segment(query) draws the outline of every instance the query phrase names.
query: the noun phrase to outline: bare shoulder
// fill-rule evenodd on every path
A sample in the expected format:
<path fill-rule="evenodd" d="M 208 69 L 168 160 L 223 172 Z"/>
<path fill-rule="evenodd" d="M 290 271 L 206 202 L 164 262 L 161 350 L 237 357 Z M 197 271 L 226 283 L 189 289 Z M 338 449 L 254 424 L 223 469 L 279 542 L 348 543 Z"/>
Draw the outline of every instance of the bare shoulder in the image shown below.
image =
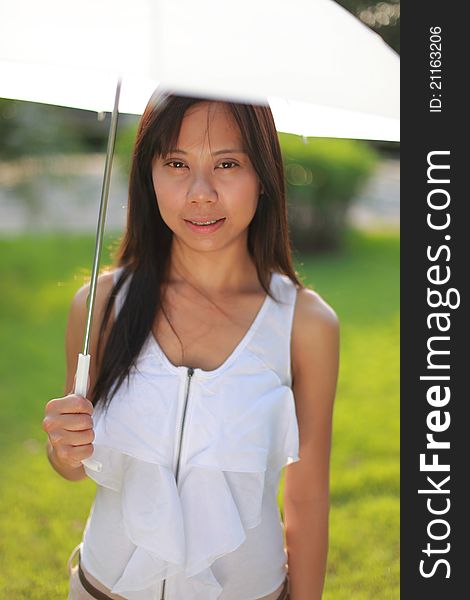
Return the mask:
<path fill-rule="evenodd" d="M 96 308 L 104 308 L 104 306 L 113 286 L 113 275 L 114 271 L 110 271 L 99 275 L 97 279 L 95 305 Z M 86 316 L 87 306 L 87 298 L 90 292 L 91 282 L 88 282 L 80 287 L 75 294 L 72 300 L 71 308 L 78 313 L 84 312 Z"/>
<path fill-rule="evenodd" d="M 309 288 L 298 288 L 292 331 L 292 368 L 293 376 L 298 378 L 303 372 L 312 368 L 312 361 L 316 362 L 323 361 L 330 354 L 332 361 L 338 352 L 340 324 L 338 316 L 333 308 L 321 297 L 319 293 Z"/>
<path fill-rule="evenodd" d="M 297 297 L 294 315 L 293 330 L 293 338 L 297 339 L 299 343 L 312 337 L 312 335 L 319 336 L 336 336 L 339 329 L 339 319 L 333 308 L 314 290 L 307 288 L 300 288 L 297 293 Z"/>

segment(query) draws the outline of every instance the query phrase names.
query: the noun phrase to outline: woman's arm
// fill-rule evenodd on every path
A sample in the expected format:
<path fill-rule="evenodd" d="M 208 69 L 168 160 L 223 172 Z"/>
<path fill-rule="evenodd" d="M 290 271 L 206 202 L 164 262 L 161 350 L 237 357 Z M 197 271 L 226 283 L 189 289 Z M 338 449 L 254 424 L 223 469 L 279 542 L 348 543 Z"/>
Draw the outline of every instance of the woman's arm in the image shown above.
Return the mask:
<path fill-rule="evenodd" d="M 78 359 L 78 355 L 83 349 L 83 343 L 87 314 L 87 298 L 91 284 L 87 283 L 75 293 L 70 306 L 65 337 L 66 377 L 64 391 L 64 397 L 73 393 Z M 99 330 L 103 315 L 106 301 L 111 291 L 113 283 L 113 273 L 106 273 L 98 276 L 94 315 L 90 337 L 90 365 L 88 391 L 93 387 L 98 367 L 96 354 Z M 87 476 L 83 466 L 75 468 L 65 465 L 57 454 L 48 437 L 46 447 L 47 456 L 51 465 L 58 474 L 70 481 L 78 481 L 83 479 Z M 105 345 L 114 317 L 114 308 L 111 314 L 111 318 L 104 334 L 104 343 Z M 45 430 L 43 425 L 43 429 L 48 433 L 47 426 Z"/>
<path fill-rule="evenodd" d="M 333 406 L 335 397 L 339 364 L 339 321 L 334 311 L 314 291 L 306 289 L 298 292 L 292 335 L 292 363 L 293 385 L 299 429 L 300 446 L 299 453 L 300 460 L 286 467 L 283 505 L 291 600 L 321 600 L 326 570 L 328 547 L 329 488 L 329 469 L 332 429 Z"/>

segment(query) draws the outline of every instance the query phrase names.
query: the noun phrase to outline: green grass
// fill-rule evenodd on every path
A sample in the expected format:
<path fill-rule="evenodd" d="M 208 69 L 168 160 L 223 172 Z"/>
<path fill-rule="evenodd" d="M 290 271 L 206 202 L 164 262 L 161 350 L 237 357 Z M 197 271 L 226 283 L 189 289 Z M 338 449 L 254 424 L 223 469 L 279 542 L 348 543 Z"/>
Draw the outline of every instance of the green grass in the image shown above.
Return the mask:
<path fill-rule="evenodd" d="M 399 238 L 393 233 L 362 233 L 350 231 L 345 252 L 339 255 L 298 257 L 296 266 L 307 284 L 317 290 L 338 314 L 341 325 L 341 358 L 337 397 L 335 401 L 331 477 L 330 543 L 324 600 L 391 600 L 399 597 Z M 52 470 L 45 454 L 46 435 L 41 428 L 45 404 L 50 398 L 62 396 L 65 376 L 64 335 L 69 302 L 91 265 L 94 242 L 92 236 L 74 237 L 64 235 L 0 239 L 0 341 L 1 345 L 0 378 L 0 450 L 2 454 L 0 469 L 0 598 L 33 600 L 66 598 L 68 589 L 67 559 L 72 549 L 80 540 L 94 495 L 95 485 L 90 479 L 75 483 L 65 481 Z M 114 238 L 107 237 L 108 246 Z"/>

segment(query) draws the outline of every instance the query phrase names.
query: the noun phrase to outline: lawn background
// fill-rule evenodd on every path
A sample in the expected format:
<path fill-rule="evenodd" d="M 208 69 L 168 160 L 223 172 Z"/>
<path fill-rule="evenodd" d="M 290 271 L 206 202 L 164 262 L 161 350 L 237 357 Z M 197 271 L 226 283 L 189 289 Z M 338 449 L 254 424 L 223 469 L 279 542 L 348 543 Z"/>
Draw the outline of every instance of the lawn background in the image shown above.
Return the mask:
<path fill-rule="evenodd" d="M 324 600 L 394 600 L 399 598 L 399 238 L 397 233 L 351 230 L 347 233 L 345 248 L 342 253 L 319 256 L 296 255 L 296 267 L 306 284 L 319 292 L 338 314 L 341 327 L 341 361 L 337 395 L 335 400 L 331 478 L 330 543 Z M 45 405 L 49 399 L 63 395 L 65 376 L 64 335 L 70 300 L 91 268 L 94 245 L 94 236 L 48 235 L 0 238 L 0 452 L 0 599 L 66 599 L 68 591 L 67 559 L 72 549 L 80 540 L 94 495 L 95 485 L 92 481 L 68 482 L 55 473 L 48 463 L 45 451 L 46 435 L 41 428 Z M 102 265 L 108 262 L 108 250 L 117 237 L 109 234 L 105 238 Z"/>

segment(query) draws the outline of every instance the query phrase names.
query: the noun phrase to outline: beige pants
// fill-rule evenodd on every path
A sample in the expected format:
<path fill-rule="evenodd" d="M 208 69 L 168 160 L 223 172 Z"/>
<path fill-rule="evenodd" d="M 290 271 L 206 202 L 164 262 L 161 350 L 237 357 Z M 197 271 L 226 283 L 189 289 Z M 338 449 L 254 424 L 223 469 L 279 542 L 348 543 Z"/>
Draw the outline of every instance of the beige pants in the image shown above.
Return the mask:
<path fill-rule="evenodd" d="M 68 600 L 95 600 L 93 596 L 89 594 L 83 586 L 79 578 L 78 567 L 78 563 L 74 566 L 72 566 L 75 556 L 78 556 L 78 552 L 81 544 L 78 544 L 73 550 L 68 560 L 67 565 L 69 576 L 69 591 Z M 125 600 L 125 598 L 119 595 L 111 593 L 109 589 L 105 587 L 102 583 L 91 575 L 82 565 L 82 569 L 87 580 L 96 588 L 109 596 L 112 600 Z"/>
<path fill-rule="evenodd" d="M 94 596 L 90 595 L 83 586 L 79 578 L 78 567 L 78 563 L 74 566 L 72 566 L 74 559 L 78 554 L 81 544 L 78 544 L 73 550 L 67 562 L 67 567 L 69 575 L 69 591 L 68 600 L 95 600 Z M 109 596 L 112 600 L 126 600 L 123 597 L 116 594 L 112 594 L 109 589 L 102 585 L 100 581 L 93 577 L 82 565 L 82 569 L 87 580 L 96 588 Z M 289 600 L 289 595 L 283 584 L 273 593 L 260 599 L 261 600 Z"/>

